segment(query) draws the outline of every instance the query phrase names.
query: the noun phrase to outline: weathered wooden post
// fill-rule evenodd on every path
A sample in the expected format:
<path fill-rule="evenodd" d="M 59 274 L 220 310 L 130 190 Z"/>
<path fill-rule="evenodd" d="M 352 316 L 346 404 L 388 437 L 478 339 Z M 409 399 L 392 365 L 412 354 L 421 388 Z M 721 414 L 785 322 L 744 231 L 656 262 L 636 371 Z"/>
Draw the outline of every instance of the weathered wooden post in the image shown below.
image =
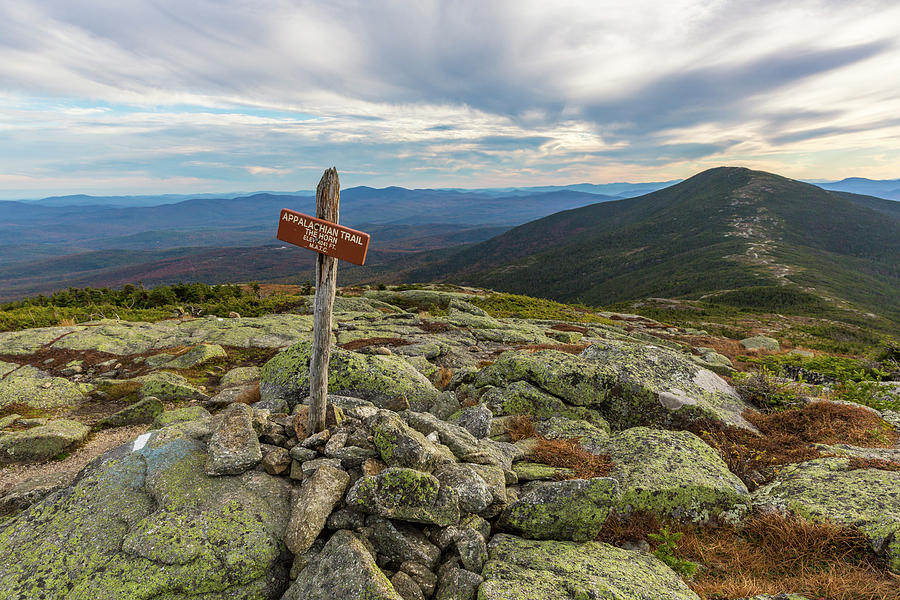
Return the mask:
<path fill-rule="evenodd" d="M 314 304 L 314 323 L 310 365 L 310 403 L 307 430 L 310 434 L 318 432 L 325 428 L 328 382 L 328 369 L 331 351 L 331 327 L 333 306 L 336 290 L 337 260 L 341 259 L 360 265 L 364 264 L 370 238 L 368 234 L 338 225 L 340 187 L 337 169 L 333 167 L 325 171 L 317 187 L 316 200 L 316 218 L 288 209 L 282 209 L 276 237 L 283 241 L 316 251 L 316 288 Z"/>
<path fill-rule="evenodd" d="M 324 253 L 318 253 L 316 263 L 316 287 L 314 307 L 314 323 L 310 365 L 310 403 L 307 430 L 310 434 L 318 432 L 325 428 L 328 383 L 328 369 L 331 351 L 331 336 L 332 312 L 336 289 L 337 259 Z M 339 220 L 340 183 L 336 167 L 325 171 L 317 187 L 316 198 L 316 218 L 337 224 Z"/>

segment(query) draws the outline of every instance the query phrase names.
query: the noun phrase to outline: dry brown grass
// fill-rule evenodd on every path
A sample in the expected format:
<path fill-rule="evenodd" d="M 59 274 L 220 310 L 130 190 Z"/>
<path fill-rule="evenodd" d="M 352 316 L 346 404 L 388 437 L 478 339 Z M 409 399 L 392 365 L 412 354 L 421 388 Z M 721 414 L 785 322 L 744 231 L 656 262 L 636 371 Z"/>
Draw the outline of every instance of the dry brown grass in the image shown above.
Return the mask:
<path fill-rule="evenodd" d="M 438 388 L 442 389 L 446 388 L 452 378 L 454 373 L 451 369 L 444 367 L 440 367 L 440 378 L 438 382 Z"/>
<path fill-rule="evenodd" d="M 605 522 L 596 540 L 620 546 L 626 542 L 647 541 L 654 550 L 658 545 L 648 538 L 648 534 L 657 533 L 663 525 L 684 535 L 678 542 L 677 556 L 703 565 L 689 585 L 702 598 L 709 600 L 751 597 L 762 594 L 799 593 L 816 600 L 900 600 L 900 577 L 889 572 L 881 560 L 874 555 L 866 538 L 857 529 L 828 523 L 813 523 L 799 518 L 770 514 L 752 515 L 739 527 L 702 527 L 663 521 L 648 511 L 638 511 L 627 516 L 612 516 Z"/>
<path fill-rule="evenodd" d="M 364 338 L 355 340 L 339 345 L 340 348 L 347 350 L 355 350 L 372 346 L 385 346 L 396 347 L 410 344 L 410 342 L 401 338 L 387 337 L 374 337 L 370 338 Z"/>
<path fill-rule="evenodd" d="M 251 405 L 260 401 L 261 397 L 259 383 L 256 383 L 243 389 L 235 398 L 234 402 Z"/>
<path fill-rule="evenodd" d="M 553 330 L 569 332 L 575 332 L 583 334 L 587 334 L 590 330 L 587 328 L 571 324 L 564 323 L 561 323 L 551 326 L 552 331 Z"/>
<path fill-rule="evenodd" d="M 826 444 L 845 443 L 868 447 L 891 447 L 897 440 L 897 434 L 878 417 L 866 409 L 824 402 L 815 402 L 801 408 L 766 414 L 749 411 L 743 415 L 760 430 L 762 436 L 737 427 L 723 426 L 718 422 L 703 420 L 692 423 L 688 428 L 717 450 L 730 469 L 752 490 L 771 479 L 775 466 L 806 461 L 824 456 L 812 445 L 818 443 Z"/>
<path fill-rule="evenodd" d="M 58 320 L 58 326 L 73 326 L 76 324 L 76 320 L 73 318 L 64 318 Z"/>
<path fill-rule="evenodd" d="M 576 439 L 547 439 L 536 432 L 530 417 L 526 415 L 518 415 L 509 420 L 507 424 L 507 431 L 513 441 L 533 438 L 537 441 L 536 446 L 529 456 L 530 460 L 551 466 L 572 469 L 573 474 L 561 478 L 576 479 L 586 479 L 607 476 L 613 467 L 609 455 L 596 455 L 586 451 Z"/>
<path fill-rule="evenodd" d="M 900 462 L 883 459 L 866 458 L 858 457 L 852 457 L 849 459 L 848 470 L 867 469 L 876 469 L 890 471 L 900 472 Z"/>
<path fill-rule="evenodd" d="M 627 516 L 619 515 L 611 515 L 604 523 L 595 540 L 619 546 L 625 543 L 640 540 L 648 541 L 648 534 L 657 534 L 663 524 L 656 515 L 646 510 L 638 510 Z"/>
<path fill-rule="evenodd" d="M 507 422 L 507 432 L 513 442 L 529 438 L 536 438 L 538 435 L 533 425 L 531 417 L 527 415 L 514 415 Z"/>
<path fill-rule="evenodd" d="M 751 516 L 741 528 L 686 528 L 679 544 L 679 555 L 706 566 L 689 585 L 697 594 L 706 599 L 748 597 L 763 594 L 776 594 L 789 591 L 813 598 L 826 598 L 830 600 L 900 600 L 900 578 L 890 573 L 871 551 L 868 541 L 858 530 L 827 523 L 815 523 L 773 514 Z"/>
<path fill-rule="evenodd" d="M 448 331 L 454 329 L 449 324 L 440 322 L 434 322 L 423 320 L 417 325 L 424 331 L 430 333 L 439 333 Z"/>
<path fill-rule="evenodd" d="M 800 409 L 765 414 L 759 413 L 749 413 L 744 416 L 765 435 L 778 434 L 793 436 L 804 442 L 830 444 L 843 443 L 868 447 L 891 447 L 897 442 L 898 434 L 872 411 L 864 408 L 828 402 L 813 402 Z"/>

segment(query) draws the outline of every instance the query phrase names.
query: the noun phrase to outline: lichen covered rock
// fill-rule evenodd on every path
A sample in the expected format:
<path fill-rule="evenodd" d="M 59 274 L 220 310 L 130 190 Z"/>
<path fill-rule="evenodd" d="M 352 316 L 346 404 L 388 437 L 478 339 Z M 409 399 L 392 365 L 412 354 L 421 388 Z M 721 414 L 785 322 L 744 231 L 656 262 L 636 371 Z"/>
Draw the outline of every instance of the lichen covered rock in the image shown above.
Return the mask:
<path fill-rule="evenodd" d="M 670 350 L 651 345 L 612 340 L 604 340 L 593 345 L 577 356 L 553 350 L 530 353 L 514 351 L 505 352 L 495 362 L 478 373 L 475 378 L 475 388 L 507 388 L 516 381 L 524 381 L 570 406 L 594 409 L 616 430 L 641 425 L 668 425 L 678 420 L 689 421 L 699 418 L 712 418 L 731 425 L 754 429 L 741 414 L 748 407 L 725 381 L 710 371 L 701 368 L 688 358 Z M 573 418 L 586 418 L 578 415 L 561 415 Z"/>
<path fill-rule="evenodd" d="M 430 474 L 407 468 L 391 467 L 374 476 L 365 476 L 357 480 L 347 494 L 346 503 L 348 508 L 393 519 L 444 526 L 458 523 L 460 516 L 458 492 L 447 486 L 441 486 L 438 480 Z"/>
<path fill-rule="evenodd" d="M 207 468 L 206 472 L 210 475 L 234 475 L 242 473 L 258 464 L 262 458 L 262 454 L 258 438 L 253 426 L 253 413 L 251 408 L 243 404 L 236 403 L 231 405 L 224 411 L 222 419 L 209 441 Z"/>
<path fill-rule="evenodd" d="M 93 388 L 91 385 L 72 382 L 65 378 L 51 376 L 44 372 L 31 366 L 23 366 L 10 371 L 0 382 L 0 409 L 12 404 L 23 404 L 33 408 L 42 409 L 49 409 L 72 406 L 84 400 Z"/>
<path fill-rule="evenodd" d="M 163 367 L 173 369 L 189 369 L 216 359 L 223 359 L 227 357 L 225 350 L 219 344 L 199 344 L 185 353 L 175 357 L 164 363 Z"/>
<path fill-rule="evenodd" d="M 139 391 L 141 397 L 153 396 L 164 401 L 188 401 L 194 399 L 202 399 L 207 397 L 201 391 L 193 386 L 183 377 L 174 373 L 161 371 L 149 374 L 138 379 L 141 384 Z"/>
<path fill-rule="evenodd" d="M 407 425 L 397 414 L 391 411 L 383 410 L 367 422 L 373 431 L 374 444 L 384 462 L 389 466 L 407 467 L 428 472 L 433 471 L 438 465 L 452 462 L 456 459 L 446 448 L 442 448 L 425 438 L 423 434 Z"/>
<path fill-rule="evenodd" d="M 299 574 L 296 580 L 284 595 L 281 600 L 331 600 L 336 598 L 351 600 L 403 600 L 380 569 L 362 541 L 349 531 L 342 530 L 335 533 L 324 547 Z"/>
<path fill-rule="evenodd" d="M 532 539 L 550 539 L 584 541 L 594 538 L 618 501 L 618 484 L 614 479 L 598 477 L 590 479 L 580 479 L 538 483 L 504 511 L 498 523 L 501 530 L 513 532 Z"/>
<path fill-rule="evenodd" d="M 134 424 L 148 424 L 153 422 L 165 410 L 162 404 L 156 397 L 148 396 L 103 419 L 100 424 L 109 427 L 117 427 Z"/>
<path fill-rule="evenodd" d="M 90 432 L 90 428 L 76 421 L 64 419 L 60 419 L 22 431 L 0 433 L 0 464 L 41 462 L 52 458 L 64 451 L 84 441 Z"/>
<path fill-rule="evenodd" d="M 14 517 L 7 528 L 0 529 L 0 587 L 10 598 L 86 600 L 146 600 L 162 598 L 225 598 L 231 600 L 274 600 L 286 586 L 286 572 L 281 561 L 281 541 L 288 512 L 289 483 L 257 471 L 237 477 L 211 478 L 205 475 L 206 454 L 204 444 L 182 434 L 176 425 L 120 447 L 95 460 L 80 475 L 73 486 L 53 494 Z"/>
<path fill-rule="evenodd" d="M 723 518 L 730 520 L 743 516 L 750 504 L 750 495 L 744 484 L 733 474 L 715 451 L 694 434 L 684 431 L 655 430 L 638 426 L 615 434 L 608 441 L 607 450 L 615 467 L 610 476 L 619 481 L 621 493 L 620 508 L 625 511 L 646 510 L 661 516 L 667 516 L 688 521 L 705 522 L 724 513 Z"/>
<path fill-rule="evenodd" d="M 886 557 L 892 570 L 900 574 L 900 472 L 872 469 L 849 470 L 849 461 L 845 458 L 821 458 L 781 468 L 775 481 L 759 488 L 753 494 L 753 508 L 796 514 L 811 520 L 826 520 L 840 524 L 856 526 L 868 537 L 874 550 Z"/>
<path fill-rule="evenodd" d="M 220 379 L 219 386 L 222 388 L 226 388 L 238 386 L 260 379 L 260 367 L 254 366 L 248 366 L 246 367 L 237 367 L 230 370 Z"/>
<path fill-rule="evenodd" d="M 342 393 L 346 395 L 356 395 L 384 406 L 399 396 L 405 396 L 412 407 L 427 408 L 434 402 L 439 393 L 432 383 L 402 357 L 390 355 L 366 355 L 333 347 L 329 367 L 329 391 Z M 309 393 L 309 366 L 311 343 L 301 342 L 276 355 L 262 367 L 260 388 L 263 398 L 278 396 L 289 398 L 296 402 Z"/>
<path fill-rule="evenodd" d="M 157 429 L 178 423 L 194 421 L 200 419 L 205 419 L 211 416 L 208 410 L 200 406 L 189 406 L 160 413 L 154 420 L 151 427 Z"/>
<path fill-rule="evenodd" d="M 580 544 L 571 542 L 527 540 L 504 534 L 497 534 L 488 545 L 489 559 L 482 573 L 484 581 L 478 592 L 478 600 L 564 600 L 602 598 L 629 600 L 700 600 L 675 573 L 655 557 L 643 552 L 626 550 L 598 542 Z"/>

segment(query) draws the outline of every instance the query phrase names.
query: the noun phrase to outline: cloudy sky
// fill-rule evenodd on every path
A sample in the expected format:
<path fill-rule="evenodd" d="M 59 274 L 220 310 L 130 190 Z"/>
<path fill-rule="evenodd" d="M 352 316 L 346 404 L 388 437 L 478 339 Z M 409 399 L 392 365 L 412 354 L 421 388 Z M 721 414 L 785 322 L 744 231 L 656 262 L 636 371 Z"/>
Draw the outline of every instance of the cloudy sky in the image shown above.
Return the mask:
<path fill-rule="evenodd" d="M 469 187 L 664 180 L 686 177 L 711 166 L 742 165 L 806 179 L 900 178 L 900 1 L 842 1 L 592 0 L 313 1 L 297 0 L 0 0 L 0 198 L 35 197 L 52 194 L 186 193 L 313 189 L 324 167 L 337 165 L 344 186 Z"/>

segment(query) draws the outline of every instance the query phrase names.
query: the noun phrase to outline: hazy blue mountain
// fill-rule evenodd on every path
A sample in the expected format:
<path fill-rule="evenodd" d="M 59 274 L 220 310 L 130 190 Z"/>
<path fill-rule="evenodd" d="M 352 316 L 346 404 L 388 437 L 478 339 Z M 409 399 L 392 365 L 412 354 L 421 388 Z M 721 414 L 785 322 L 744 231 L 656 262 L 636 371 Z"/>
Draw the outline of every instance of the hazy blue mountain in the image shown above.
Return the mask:
<path fill-rule="evenodd" d="M 890 199 L 891 200 L 900 200 L 900 179 L 884 180 L 873 180 L 865 178 L 855 177 L 851 177 L 839 181 L 819 183 L 815 184 L 827 190 L 848 192 Z"/>

